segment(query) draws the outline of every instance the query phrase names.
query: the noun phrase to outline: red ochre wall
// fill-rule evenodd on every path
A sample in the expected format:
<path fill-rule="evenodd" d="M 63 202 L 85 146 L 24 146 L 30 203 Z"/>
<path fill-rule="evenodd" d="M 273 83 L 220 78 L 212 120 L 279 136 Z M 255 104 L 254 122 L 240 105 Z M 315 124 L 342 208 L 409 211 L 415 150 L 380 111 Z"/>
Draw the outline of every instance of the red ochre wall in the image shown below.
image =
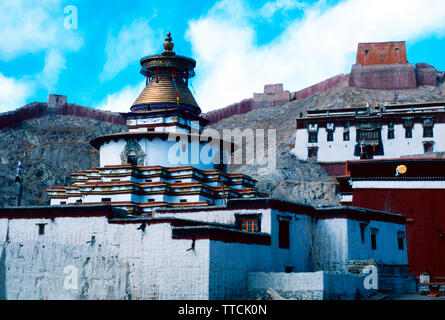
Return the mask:
<path fill-rule="evenodd" d="M 60 106 L 52 110 L 44 103 L 34 102 L 13 111 L 0 114 L 0 128 L 15 127 L 23 121 L 43 116 L 45 113 L 50 112 L 61 115 L 71 115 L 80 117 L 84 117 L 100 121 L 124 125 L 126 124 L 126 120 L 118 113 L 104 111 L 88 107 L 80 106 L 73 104 L 67 104 Z"/>
<path fill-rule="evenodd" d="M 445 190 L 441 189 L 353 189 L 353 206 L 386 211 L 403 214 L 407 217 L 407 222 L 406 226 L 407 234 L 407 240 L 408 258 L 410 265 L 410 271 L 415 273 L 417 276 L 426 269 L 430 274 L 433 279 L 445 281 Z"/>
<path fill-rule="evenodd" d="M 342 176 L 346 174 L 345 170 L 346 164 L 346 162 L 341 162 L 327 163 L 319 162 L 319 165 L 332 176 Z"/>
<path fill-rule="evenodd" d="M 404 41 L 399 42 L 394 42 L 372 43 L 359 43 L 358 46 L 356 59 L 356 63 L 366 66 L 367 65 L 397 64 L 402 64 L 407 63 L 406 46 Z"/>

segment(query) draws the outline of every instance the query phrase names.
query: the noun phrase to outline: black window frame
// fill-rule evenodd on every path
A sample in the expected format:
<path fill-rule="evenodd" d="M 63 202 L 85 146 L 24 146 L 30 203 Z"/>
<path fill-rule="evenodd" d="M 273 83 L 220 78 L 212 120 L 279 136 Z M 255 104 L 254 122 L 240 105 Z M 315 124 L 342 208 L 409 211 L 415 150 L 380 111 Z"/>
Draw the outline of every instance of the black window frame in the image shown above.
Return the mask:
<path fill-rule="evenodd" d="M 405 138 L 410 139 L 412 138 L 412 128 L 405 128 Z"/>
<path fill-rule="evenodd" d="M 397 234 L 398 249 L 400 250 L 404 250 L 405 248 L 405 233 L 401 231 L 400 230 Z"/>
<path fill-rule="evenodd" d="M 372 250 L 377 250 L 377 239 L 378 229 L 374 228 L 371 228 L 371 246 Z"/>
<path fill-rule="evenodd" d="M 333 142 L 334 140 L 334 135 L 332 131 L 328 131 L 327 134 L 327 142 Z"/>
<path fill-rule="evenodd" d="M 290 249 L 290 218 L 286 217 L 280 217 L 279 215 L 278 220 L 278 247 L 282 249 Z"/>
<path fill-rule="evenodd" d="M 318 154 L 318 148 L 316 147 L 308 147 L 308 159 L 312 159 L 317 160 Z M 315 157 L 312 157 L 311 155 L 311 151 L 314 150 L 315 150 Z"/>
<path fill-rule="evenodd" d="M 365 242 L 365 231 L 367 224 L 361 223 L 360 224 L 360 229 L 361 243 L 364 244 Z"/>
<path fill-rule="evenodd" d="M 37 224 L 38 228 L 38 234 L 40 235 L 44 235 L 45 233 L 45 227 L 46 223 L 39 223 Z"/>
<path fill-rule="evenodd" d="M 259 213 L 255 213 L 251 214 L 235 214 L 236 226 L 239 230 L 242 230 L 243 225 L 243 221 L 250 220 L 257 220 L 257 228 L 255 232 L 261 232 L 261 214 Z"/>
<path fill-rule="evenodd" d="M 423 130 L 423 137 L 426 138 L 432 138 L 433 136 L 433 127 L 424 127 Z"/>
<path fill-rule="evenodd" d="M 308 143 L 318 143 L 318 132 L 309 132 L 308 137 Z"/>

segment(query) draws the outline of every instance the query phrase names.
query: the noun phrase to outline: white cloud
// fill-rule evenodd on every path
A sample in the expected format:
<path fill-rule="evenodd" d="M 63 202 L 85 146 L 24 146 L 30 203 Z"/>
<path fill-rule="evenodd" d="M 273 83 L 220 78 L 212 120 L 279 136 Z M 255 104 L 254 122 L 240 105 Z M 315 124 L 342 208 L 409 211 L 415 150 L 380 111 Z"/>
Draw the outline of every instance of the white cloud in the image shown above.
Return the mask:
<path fill-rule="evenodd" d="M 12 1 L 0 1 L 0 59 L 7 61 L 23 54 L 40 52 L 52 47 L 56 46 L 60 49 L 69 50 L 77 50 L 82 46 L 83 40 L 79 31 L 65 29 L 63 23 L 65 17 L 61 0 L 50 0 L 42 1 L 34 5 L 28 1 L 24 0 L 16 0 Z"/>
<path fill-rule="evenodd" d="M 105 52 L 106 52 L 106 61 L 103 70 L 99 76 L 100 81 L 105 81 L 111 79 L 128 66 L 129 64 L 139 60 L 141 54 L 149 54 L 154 51 L 153 40 L 153 32 L 147 21 L 139 19 L 134 21 L 129 25 L 122 27 L 118 33 L 114 35 L 110 32 L 108 35 Z"/>
<path fill-rule="evenodd" d="M 53 49 L 48 51 L 45 57 L 45 64 L 42 72 L 36 75 L 36 78 L 39 83 L 49 91 L 53 91 L 58 81 L 59 76 L 62 70 L 66 69 L 66 59 L 57 49 Z"/>
<path fill-rule="evenodd" d="M 13 78 L 6 77 L 0 72 L 0 112 L 4 112 L 15 109 L 22 106 L 26 103 L 26 99 L 33 94 L 34 88 L 32 83 L 28 81 L 24 80 L 17 80 Z"/>
<path fill-rule="evenodd" d="M 64 13 L 62 0 L 47 0 L 34 3 L 24 0 L 15 0 L 13 1 L 0 1 L 0 60 L 9 61 L 23 55 L 44 52 L 45 59 L 42 71 L 32 75 L 27 75 L 26 86 L 22 80 L 2 77 L 2 81 L 8 85 L 8 89 L 0 90 L 0 100 L 4 105 L 21 106 L 32 93 L 28 90 L 20 90 L 27 86 L 35 89 L 40 87 L 49 90 L 53 90 L 57 84 L 60 73 L 65 69 L 65 56 L 67 52 L 79 50 L 83 43 L 82 33 L 78 30 L 68 30 L 64 28 Z M 17 89 L 16 94 L 12 96 L 4 96 L 13 89 Z M 2 107 L 3 111 L 9 110 Z M 13 102 L 14 96 L 17 102 Z"/>
<path fill-rule="evenodd" d="M 99 104 L 97 108 L 99 109 L 112 111 L 115 112 L 129 112 L 131 106 L 142 91 L 145 86 L 145 82 L 141 82 L 140 84 L 134 86 L 128 85 L 122 89 L 116 92 L 107 95 Z"/>
<path fill-rule="evenodd" d="M 299 1 L 291 0 L 277 0 L 275 1 L 268 2 L 263 5 L 263 6 L 259 11 L 260 16 L 267 18 L 269 18 L 273 16 L 277 11 L 286 11 L 296 9 L 302 9 L 306 7 L 306 4 L 303 3 Z"/>
<path fill-rule="evenodd" d="M 252 17 L 258 16 L 248 8 L 242 0 L 224 0 L 219 2 L 204 16 L 196 20 L 189 21 L 189 28 L 186 34 L 191 43 L 194 57 L 197 61 L 196 98 L 201 107 L 205 111 L 225 106 L 251 96 L 253 92 L 262 92 L 265 83 L 284 83 L 285 88 L 295 91 L 343 72 L 349 72 L 351 63 L 349 59 L 356 50 L 358 42 L 390 41 L 401 40 L 414 41 L 434 35 L 443 36 L 445 29 L 445 2 L 441 0 L 407 1 L 397 0 L 392 1 L 376 0 L 346 0 L 332 7 L 327 7 L 324 1 L 305 7 L 303 17 L 292 22 L 268 44 L 257 45 L 255 39 L 257 35 L 254 22 Z"/>

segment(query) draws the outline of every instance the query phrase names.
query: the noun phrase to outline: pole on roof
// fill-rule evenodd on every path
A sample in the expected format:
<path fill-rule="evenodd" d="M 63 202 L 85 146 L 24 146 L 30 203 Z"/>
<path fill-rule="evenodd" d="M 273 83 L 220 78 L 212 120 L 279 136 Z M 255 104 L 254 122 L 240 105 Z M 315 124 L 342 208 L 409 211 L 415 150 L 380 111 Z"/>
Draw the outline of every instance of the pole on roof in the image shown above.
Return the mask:
<path fill-rule="evenodd" d="M 23 166 L 21 161 L 18 162 L 16 177 L 15 180 L 16 186 L 17 184 L 17 189 L 16 206 L 21 206 L 21 203 L 23 191 L 23 180 L 22 176 L 23 172 Z"/>

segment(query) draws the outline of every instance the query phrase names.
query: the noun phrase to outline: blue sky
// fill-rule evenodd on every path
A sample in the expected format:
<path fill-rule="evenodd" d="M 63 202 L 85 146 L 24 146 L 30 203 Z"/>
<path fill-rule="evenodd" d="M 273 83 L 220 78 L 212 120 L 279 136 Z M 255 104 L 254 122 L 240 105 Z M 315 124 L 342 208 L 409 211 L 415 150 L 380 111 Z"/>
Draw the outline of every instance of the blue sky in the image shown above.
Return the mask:
<path fill-rule="evenodd" d="M 42 1 L 4 0 L 0 3 L 0 112 L 8 111 L 34 101 L 46 101 L 48 93 L 67 94 L 69 102 L 92 107 L 126 112 L 143 87 L 144 80 L 140 73 L 139 59 L 143 56 L 161 52 L 165 33 L 171 31 L 177 54 L 190 56 L 197 60 L 196 77 L 191 81 L 192 91 L 204 112 L 253 96 L 252 92 L 262 92 L 265 83 L 283 83 L 286 90 L 295 91 L 340 73 L 348 73 L 354 61 L 358 42 L 406 40 L 408 61 L 412 63 L 426 62 L 445 72 L 445 0 L 425 0 L 421 1 L 377 0 L 310 1 L 278 0 L 165 1 L 46 0 Z M 64 21 L 74 23 L 72 10 L 63 11 L 73 5 L 77 12 L 77 28 L 64 28 Z"/>

